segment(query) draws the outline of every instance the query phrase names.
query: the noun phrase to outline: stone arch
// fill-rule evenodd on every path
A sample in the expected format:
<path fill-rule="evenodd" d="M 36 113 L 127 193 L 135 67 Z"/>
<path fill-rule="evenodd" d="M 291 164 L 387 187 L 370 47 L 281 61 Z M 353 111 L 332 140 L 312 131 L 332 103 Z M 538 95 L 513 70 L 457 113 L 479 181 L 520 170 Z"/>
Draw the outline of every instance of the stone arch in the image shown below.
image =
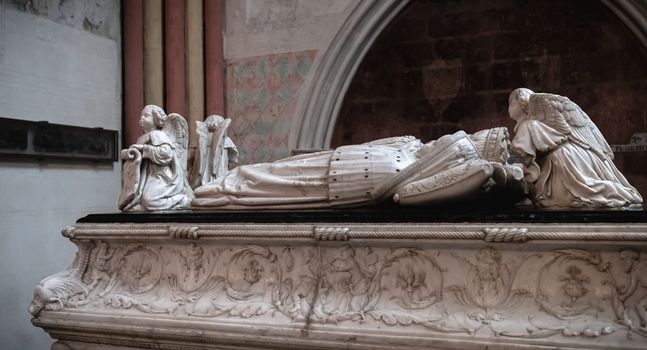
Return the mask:
<path fill-rule="evenodd" d="M 297 113 L 298 119 L 292 131 L 291 149 L 318 149 L 329 148 L 338 113 L 349 85 L 366 53 L 383 30 L 404 7 L 409 4 L 411 0 L 361 0 L 346 20 L 328 49 L 319 61 L 308 89 L 300 100 Z M 628 27 L 643 45 L 647 48 L 647 4 L 638 0 L 599 0 L 606 6 Z"/>
<path fill-rule="evenodd" d="M 295 130 L 297 134 L 290 137 L 292 149 L 321 149 L 329 146 L 336 117 L 347 88 L 364 56 L 375 40 L 390 21 L 408 4 L 411 0 L 361 0 L 346 20 L 319 62 L 315 71 L 309 88 L 301 98 L 297 114 L 298 121 Z"/>

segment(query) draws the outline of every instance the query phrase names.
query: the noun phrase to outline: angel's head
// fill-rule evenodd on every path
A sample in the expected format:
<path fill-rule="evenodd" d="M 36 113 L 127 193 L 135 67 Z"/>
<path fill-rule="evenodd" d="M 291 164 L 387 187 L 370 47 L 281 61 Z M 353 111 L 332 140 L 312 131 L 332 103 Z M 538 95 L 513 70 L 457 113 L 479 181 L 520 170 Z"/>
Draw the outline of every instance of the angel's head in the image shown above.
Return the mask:
<path fill-rule="evenodd" d="M 482 130 L 470 135 L 469 136 L 482 158 L 489 161 L 505 164 L 508 160 L 510 156 L 509 151 L 510 140 L 507 128 L 503 127 L 494 128 Z"/>
<path fill-rule="evenodd" d="M 534 93 L 532 90 L 525 88 L 520 88 L 513 90 L 509 97 L 509 107 L 508 111 L 511 118 L 512 119 L 518 122 L 523 120 L 527 118 L 529 111 L 528 103 L 530 96 Z"/>
<path fill-rule="evenodd" d="M 145 132 L 148 132 L 155 129 L 162 128 L 168 119 L 167 115 L 161 107 L 154 105 L 146 105 L 141 112 L 140 123 Z"/>

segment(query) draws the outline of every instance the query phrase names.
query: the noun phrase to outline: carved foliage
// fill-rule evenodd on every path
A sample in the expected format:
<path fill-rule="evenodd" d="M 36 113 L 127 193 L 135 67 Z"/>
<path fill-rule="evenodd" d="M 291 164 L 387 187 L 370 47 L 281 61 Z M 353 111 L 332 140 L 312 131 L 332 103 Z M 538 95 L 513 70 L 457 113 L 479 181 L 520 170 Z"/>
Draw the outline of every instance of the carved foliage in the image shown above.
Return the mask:
<path fill-rule="evenodd" d="M 205 318 L 220 317 L 238 317 L 242 318 L 283 315 L 285 322 L 303 321 L 326 323 L 350 322 L 356 327 L 362 327 L 369 320 L 391 326 L 421 326 L 436 332 L 489 336 L 537 338 L 556 336 L 578 336 L 593 337 L 622 332 L 647 336 L 647 253 L 630 249 L 607 252 L 597 252 L 578 249 L 562 249 L 537 253 L 524 253 L 485 247 L 477 250 L 362 247 L 348 245 L 339 247 L 231 246 L 178 242 L 170 244 L 97 242 L 81 243 L 77 259 L 70 269 L 46 279 L 38 285 L 30 311 L 36 316 L 41 309 L 58 310 L 63 308 L 122 309 L 132 312 L 155 313 Z"/>

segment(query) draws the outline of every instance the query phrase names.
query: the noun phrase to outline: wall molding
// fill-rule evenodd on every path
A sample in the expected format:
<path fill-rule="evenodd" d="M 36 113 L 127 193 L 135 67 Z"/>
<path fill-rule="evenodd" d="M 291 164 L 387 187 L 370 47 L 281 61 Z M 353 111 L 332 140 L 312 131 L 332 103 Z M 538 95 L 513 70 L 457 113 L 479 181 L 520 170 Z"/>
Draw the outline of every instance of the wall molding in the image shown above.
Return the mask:
<path fill-rule="evenodd" d="M 647 3 L 642 0 L 601 0 L 601 2 L 611 10 L 626 25 L 642 44 L 643 46 L 647 48 Z"/>

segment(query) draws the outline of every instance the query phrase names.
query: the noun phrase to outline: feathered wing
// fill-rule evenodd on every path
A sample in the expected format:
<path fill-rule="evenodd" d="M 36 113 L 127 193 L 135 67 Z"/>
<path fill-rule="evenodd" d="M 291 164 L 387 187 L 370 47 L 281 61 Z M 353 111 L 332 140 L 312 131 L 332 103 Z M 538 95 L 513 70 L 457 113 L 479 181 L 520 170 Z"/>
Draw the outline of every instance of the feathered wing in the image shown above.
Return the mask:
<path fill-rule="evenodd" d="M 180 164 L 185 175 L 187 172 L 187 161 L 188 139 L 188 125 L 184 117 L 176 113 L 169 113 L 168 119 L 163 128 L 163 130 L 171 139 Z"/>
<path fill-rule="evenodd" d="M 530 96 L 529 101 L 529 117 L 542 122 L 560 132 L 568 136 L 569 140 L 587 149 L 591 150 L 603 159 L 613 159 L 613 152 L 602 134 L 587 114 L 575 103 L 566 97 L 558 95 L 545 93 L 535 93 Z"/>

